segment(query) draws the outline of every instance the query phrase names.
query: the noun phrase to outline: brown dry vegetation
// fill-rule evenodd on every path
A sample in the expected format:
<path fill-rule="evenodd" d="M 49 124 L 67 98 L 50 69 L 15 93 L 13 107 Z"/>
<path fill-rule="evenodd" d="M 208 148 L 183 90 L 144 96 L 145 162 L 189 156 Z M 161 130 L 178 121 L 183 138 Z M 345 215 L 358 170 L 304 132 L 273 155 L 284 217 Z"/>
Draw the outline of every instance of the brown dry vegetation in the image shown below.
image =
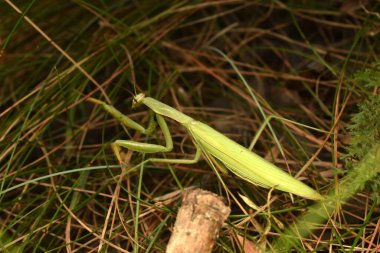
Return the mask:
<path fill-rule="evenodd" d="M 243 1 L 236 0 L 198 1 L 20 1 L 5 0 L 0 3 L 0 81 L 0 138 L 1 218 L 0 247 L 6 252 L 94 252 L 164 252 L 180 202 L 180 190 L 192 186 L 202 187 L 227 198 L 232 211 L 219 237 L 214 252 L 249 252 L 251 245 L 270 251 L 344 251 L 379 252 L 380 211 L 374 188 L 364 186 L 366 180 L 341 200 L 334 198 L 333 208 L 325 208 L 326 214 L 313 225 L 313 230 L 294 233 L 285 228 L 293 224 L 300 224 L 300 218 L 315 207 L 313 202 L 278 191 L 270 191 L 250 184 L 232 175 L 221 175 L 228 189 L 228 194 L 205 159 L 194 165 L 147 164 L 140 172 L 127 174 L 128 167 L 121 170 L 109 146 L 115 139 L 131 139 L 144 142 L 163 143 L 161 133 L 147 137 L 126 129 L 86 99 L 92 97 L 107 101 L 135 120 L 146 125 L 148 116 L 146 108 L 131 110 L 131 97 L 141 91 L 209 125 L 247 147 L 264 121 L 257 104 L 243 83 L 242 75 L 267 115 L 279 116 L 291 121 L 273 119 L 271 123 L 276 138 L 267 127 L 254 147 L 254 151 L 294 175 L 323 194 L 339 191 L 343 179 L 353 165 L 347 163 L 360 158 L 348 154 L 347 148 L 352 138 L 347 129 L 351 122 L 351 114 L 358 111 L 357 104 L 366 99 L 369 93 L 376 94 L 377 88 L 367 91 L 353 74 L 372 67 L 379 59 L 380 3 L 376 1 Z M 168 121 L 175 147 L 166 157 L 183 157 L 195 151 L 190 137 L 178 123 Z M 161 154 L 143 155 L 126 151 L 124 157 L 130 165 L 137 164 L 143 159 Z M 246 198 L 261 208 L 255 210 Z M 228 63 L 228 59 L 234 62 L 238 72 Z M 318 130 L 306 128 L 300 124 L 311 126 Z M 84 168 L 76 173 L 69 170 Z M 227 57 L 214 50 L 221 50 Z"/>

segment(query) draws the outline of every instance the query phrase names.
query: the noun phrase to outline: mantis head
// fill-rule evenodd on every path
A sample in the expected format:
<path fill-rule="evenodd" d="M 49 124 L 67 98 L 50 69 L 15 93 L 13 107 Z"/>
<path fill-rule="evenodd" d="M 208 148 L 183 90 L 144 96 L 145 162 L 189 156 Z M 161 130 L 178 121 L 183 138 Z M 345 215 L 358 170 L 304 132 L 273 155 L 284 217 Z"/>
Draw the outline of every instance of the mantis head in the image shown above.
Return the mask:
<path fill-rule="evenodd" d="M 140 93 L 138 94 L 135 96 L 134 96 L 132 104 L 132 107 L 133 109 L 138 107 L 142 102 L 142 101 L 145 97 L 145 94 L 144 93 Z"/>

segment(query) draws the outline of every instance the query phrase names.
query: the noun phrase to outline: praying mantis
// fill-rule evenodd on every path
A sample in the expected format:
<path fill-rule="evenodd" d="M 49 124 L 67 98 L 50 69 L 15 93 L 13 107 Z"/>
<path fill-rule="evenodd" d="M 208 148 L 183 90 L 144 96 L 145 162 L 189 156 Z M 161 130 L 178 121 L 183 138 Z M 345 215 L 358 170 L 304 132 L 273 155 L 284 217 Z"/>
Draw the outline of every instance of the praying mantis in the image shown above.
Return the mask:
<path fill-rule="evenodd" d="M 91 102 L 99 105 L 125 126 L 148 135 L 154 131 L 156 124 L 153 117 L 155 116 L 157 123 L 161 129 L 166 143 L 166 146 L 155 144 L 138 142 L 130 140 L 117 140 L 111 145 L 119 161 L 121 161 L 120 153 L 121 148 L 125 148 L 142 153 L 162 153 L 170 152 L 173 148 L 173 142 L 167 125 L 164 117 L 168 117 L 182 125 L 193 139 L 196 149 L 196 151 L 193 159 L 177 159 L 155 158 L 149 158 L 149 162 L 158 162 L 176 164 L 194 164 L 201 158 L 202 151 L 206 157 L 211 157 L 220 162 L 229 170 L 239 177 L 253 184 L 266 188 L 272 188 L 297 195 L 308 199 L 317 200 L 323 199 L 321 195 L 313 189 L 282 170 L 273 164 L 217 131 L 206 124 L 196 120 L 173 108 L 151 97 L 147 97 L 142 92 L 133 98 L 132 109 L 142 104 L 146 106 L 152 110 L 151 119 L 147 128 L 145 128 L 122 113 L 112 106 L 102 101 L 92 98 L 87 99 Z"/>

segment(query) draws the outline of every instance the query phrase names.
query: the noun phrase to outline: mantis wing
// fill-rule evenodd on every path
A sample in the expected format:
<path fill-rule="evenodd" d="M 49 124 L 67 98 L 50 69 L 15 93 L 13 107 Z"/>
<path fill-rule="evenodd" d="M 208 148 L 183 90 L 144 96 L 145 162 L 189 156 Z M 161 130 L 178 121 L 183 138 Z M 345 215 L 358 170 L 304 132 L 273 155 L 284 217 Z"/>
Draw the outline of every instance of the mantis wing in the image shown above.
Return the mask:
<path fill-rule="evenodd" d="M 277 189 L 307 198 L 316 200 L 322 198 L 321 195 L 307 185 L 296 179 L 273 164 L 228 138 L 202 122 L 196 121 L 191 121 L 187 127 L 194 139 L 202 148 L 206 152 L 212 155 L 225 164 L 227 168 L 240 177 L 251 183 L 259 185 L 264 187 Z"/>

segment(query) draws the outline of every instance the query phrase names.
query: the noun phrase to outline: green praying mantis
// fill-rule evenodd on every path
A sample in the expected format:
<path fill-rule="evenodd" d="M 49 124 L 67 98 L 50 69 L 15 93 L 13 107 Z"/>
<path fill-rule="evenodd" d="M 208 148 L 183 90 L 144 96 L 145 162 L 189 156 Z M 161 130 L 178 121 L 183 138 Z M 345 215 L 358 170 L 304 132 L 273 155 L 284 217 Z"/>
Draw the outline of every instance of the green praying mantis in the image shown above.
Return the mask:
<path fill-rule="evenodd" d="M 112 106 L 93 98 L 88 98 L 89 101 L 100 105 L 101 107 L 124 125 L 135 130 L 148 135 L 154 131 L 156 124 L 153 117 L 155 116 L 157 123 L 162 130 L 166 145 L 164 146 L 156 144 L 144 143 L 128 140 L 116 140 L 112 145 L 114 151 L 119 161 L 121 161 L 120 152 L 122 147 L 135 151 L 145 153 L 149 153 L 170 152 L 173 148 L 173 143 L 168 126 L 165 121 L 164 117 L 170 118 L 185 127 L 192 138 L 196 147 L 196 151 L 193 159 L 177 159 L 153 158 L 147 159 L 151 162 L 156 162 L 182 164 L 192 164 L 198 162 L 203 151 L 205 156 L 215 158 L 223 164 L 228 169 L 239 177 L 253 184 L 268 188 L 272 188 L 298 195 L 308 199 L 317 200 L 323 199 L 321 195 L 313 189 L 290 175 L 271 163 L 207 125 L 190 117 L 175 109 L 151 97 L 146 97 L 142 92 L 133 98 L 132 109 L 143 104 L 152 110 L 151 120 L 147 128 L 145 128 L 122 113 Z"/>

